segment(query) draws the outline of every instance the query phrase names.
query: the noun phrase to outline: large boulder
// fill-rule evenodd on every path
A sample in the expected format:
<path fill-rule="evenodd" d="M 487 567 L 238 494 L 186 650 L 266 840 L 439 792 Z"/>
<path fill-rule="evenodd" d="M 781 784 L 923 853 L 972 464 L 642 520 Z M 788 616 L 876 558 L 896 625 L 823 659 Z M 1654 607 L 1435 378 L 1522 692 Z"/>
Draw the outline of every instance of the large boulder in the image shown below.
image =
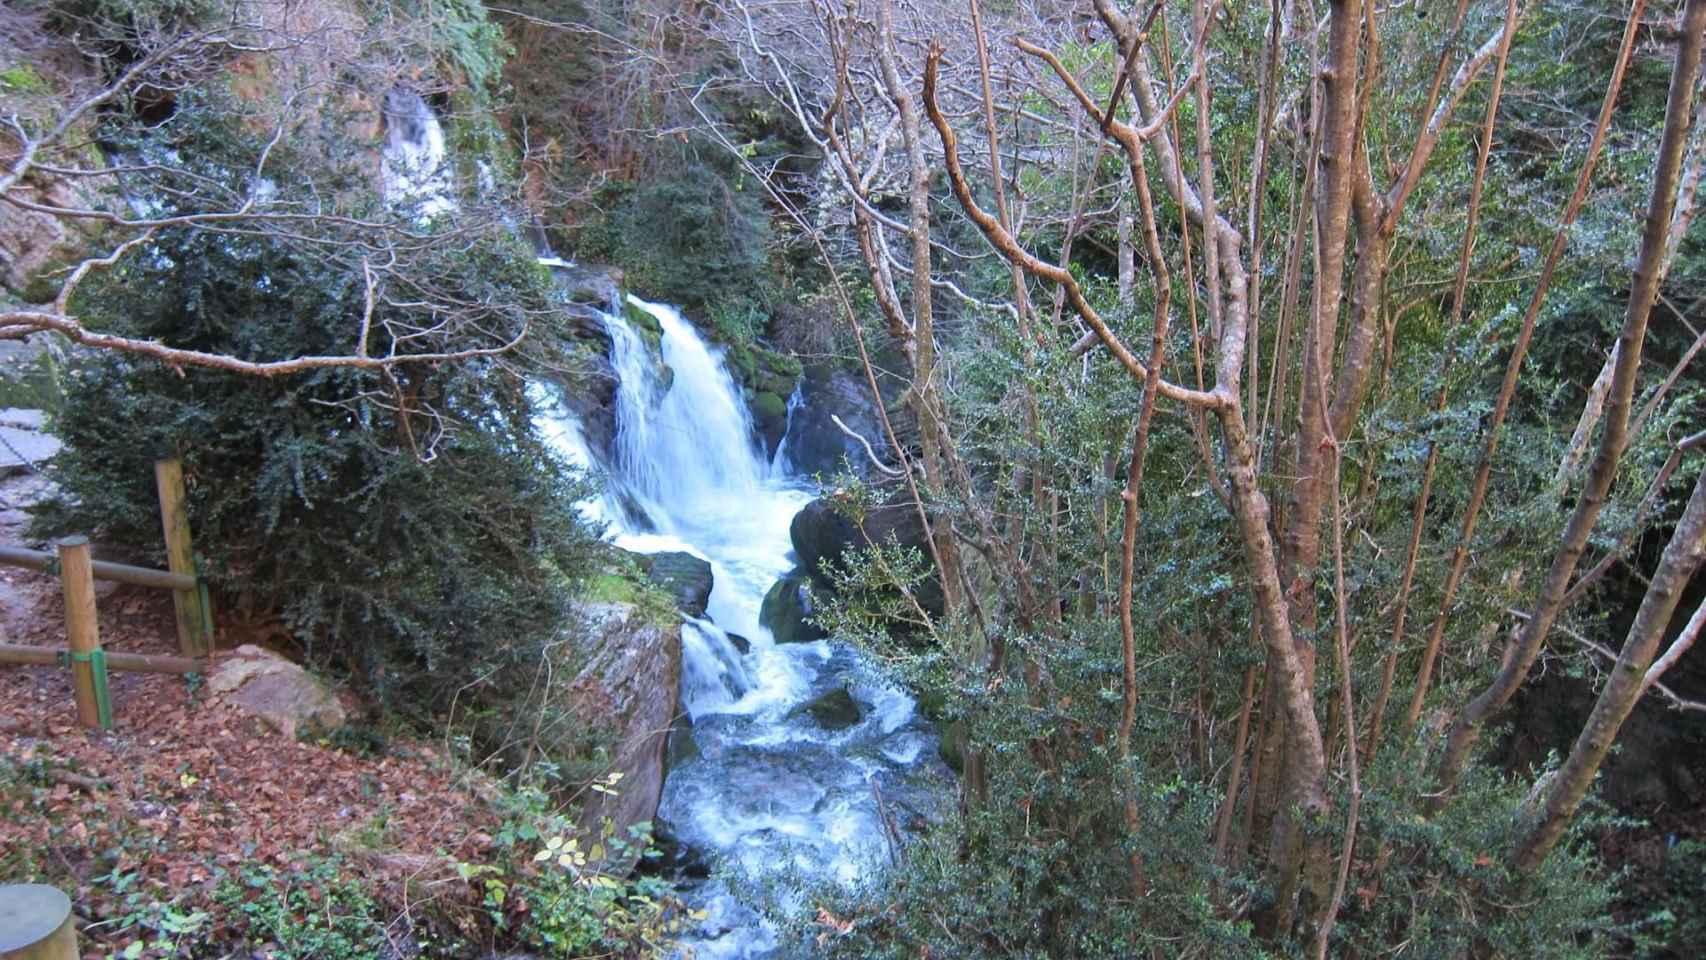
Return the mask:
<path fill-rule="evenodd" d="M 862 523 L 856 525 L 837 508 L 836 493 L 832 492 L 809 503 L 795 516 L 790 526 L 790 536 L 800 569 L 810 575 L 814 586 L 826 592 L 834 589 L 828 574 L 830 561 L 840 562 L 846 550 L 867 550 L 873 545 L 913 548 L 928 558 L 930 554 L 928 533 L 906 488 L 897 485 L 884 501 L 866 511 Z M 933 575 L 914 589 L 914 596 L 927 613 L 940 614 L 943 608 L 943 598 L 939 584 Z"/>
<path fill-rule="evenodd" d="M 713 585 L 713 570 L 708 562 L 692 554 L 684 552 L 665 552 L 649 555 L 639 555 L 641 564 L 651 582 L 661 587 L 674 598 L 679 609 L 694 618 L 703 618 Z"/>
<path fill-rule="evenodd" d="M 681 643 L 679 623 L 656 623 L 635 605 L 616 603 L 588 603 L 579 608 L 587 630 L 579 645 L 583 667 L 570 685 L 567 707 L 586 725 L 606 731 L 612 760 L 608 773 L 620 773 L 612 792 L 589 791 L 577 823 L 585 837 L 601 837 L 605 818 L 612 822 L 615 837 L 627 838 L 631 827 L 655 819 L 667 769 L 669 734 L 680 713 Z M 632 848 L 621 852 L 611 850 L 603 869 L 619 872 L 630 870 L 641 851 Z M 563 729 L 560 735 L 570 742 L 584 738 L 584 730 Z"/>
<path fill-rule="evenodd" d="M 208 688 L 212 694 L 288 737 L 294 738 L 300 733 L 335 729 L 346 723 L 347 715 L 336 694 L 301 667 L 278 654 L 254 645 L 244 645 L 218 659 L 208 677 Z"/>
<path fill-rule="evenodd" d="M 825 638 L 826 634 L 822 629 L 808 620 L 813 612 L 810 590 L 811 577 L 804 571 L 796 568 L 779 579 L 766 594 L 761 607 L 759 623 L 770 631 L 776 643 L 810 642 Z"/>
<path fill-rule="evenodd" d="M 826 561 L 839 559 L 848 548 L 865 549 L 874 544 L 887 545 L 892 541 L 904 547 L 912 547 L 928 554 L 928 536 L 906 489 L 898 487 L 884 502 L 867 510 L 862 523 L 856 525 L 838 509 L 833 492 L 810 502 L 796 514 L 790 525 L 790 537 L 800 566 L 821 583 L 826 583 Z"/>
<path fill-rule="evenodd" d="M 839 367 L 814 366 L 806 370 L 800 384 L 799 398 L 787 420 L 784 441 L 786 465 L 796 474 L 830 476 L 849 470 L 863 479 L 873 472 L 871 461 L 861 444 L 836 426 L 831 417 L 839 418 L 844 425 L 869 441 L 875 453 L 887 463 L 893 462 L 879 414 L 864 378 Z"/>
<path fill-rule="evenodd" d="M 818 726 L 826 730 L 835 731 L 846 729 L 858 724 L 863 716 L 864 710 L 845 685 L 832 689 L 800 705 L 790 712 L 791 718 L 808 718 Z"/>

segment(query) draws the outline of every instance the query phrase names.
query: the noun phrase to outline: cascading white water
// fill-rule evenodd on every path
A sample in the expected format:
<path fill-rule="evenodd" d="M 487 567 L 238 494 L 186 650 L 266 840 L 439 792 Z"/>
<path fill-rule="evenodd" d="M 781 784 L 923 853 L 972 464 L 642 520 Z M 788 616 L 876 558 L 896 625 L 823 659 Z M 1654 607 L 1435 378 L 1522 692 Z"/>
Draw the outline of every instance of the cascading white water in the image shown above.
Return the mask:
<path fill-rule="evenodd" d="M 658 384 L 652 356 L 629 324 L 613 324 L 611 331 L 611 357 L 621 393 L 618 450 L 623 475 L 642 497 L 676 515 L 715 507 L 730 494 L 756 491 L 768 470 L 752 458 L 752 425 L 731 379 L 692 327 L 673 308 L 630 297 L 630 303 L 656 318 L 663 332 L 659 351 L 675 377 L 659 399 L 650 403 Z"/>
<path fill-rule="evenodd" d="M 795 472 L 789 449 L 788 434 L 793 428 L 795 416 L 804 404 L 804 391 L 802 386 L 796 385 L 787 402 L 783 435 L 772 458 L 770 466 L 771 472 L 776 475 L 785 476 Z"/>
<path fill-rule="evenodd" d="M 682 696 L 695 747 L 668 774 L 658 816 L 679 841 L 713 861 L 718 874 L 689 894 L 710 916 L 688 941 L 699 958 L 755 958 L 794 955 L 752 907 L 746 884 L 791 875 L 808 882 L 852 882 L 888 855 L 888 835 L 874 798 L 873 779 L 892 802 L 920 811 L 947 795 L 931 729 L 915 712 L 913 702 L 852 650 L 828 643 L 777 644 L 758 618 L 764 594 L 794 565 L 788 523 L 813 494 L 809 486 L 765 460 L 737 388 L 715 353 L 675 309 L 629 297 L 629 303 L 655 318 L 663 331 L 657 352 L 615 311 L 600 314 L 612 344 L 610 361 L 619 378 L 614 463 L 599 464 L 577 425 L 545 387 L 535 387 L 541 433 L 569 462 L 604 473 L 606 496 L 581 509 L 606 522 L 617 545 L 640 552 L 687 551 L 710 562 L 714 577 L 705 619 L 684 619 Z M 848 724 L 827 726 L 804 706 L 839 690 L 855 713 Z M 629 523 L 622 502 L 638 505 L 650 527 Z M 746 638 L 744 654 L 729 634 Z"/>
<path fill-rule="evenodd" d="M 384 109 L 386 141 L 382 161 L 382 183 L 385 199 L 395 206 L 412 206 L 417 217 L 425 219 L 456 209 L 451 172 L 446 162 L 446 150 L 442 128 L 430 105 L 416 92 L 399 87 L 387 92 Z"/>

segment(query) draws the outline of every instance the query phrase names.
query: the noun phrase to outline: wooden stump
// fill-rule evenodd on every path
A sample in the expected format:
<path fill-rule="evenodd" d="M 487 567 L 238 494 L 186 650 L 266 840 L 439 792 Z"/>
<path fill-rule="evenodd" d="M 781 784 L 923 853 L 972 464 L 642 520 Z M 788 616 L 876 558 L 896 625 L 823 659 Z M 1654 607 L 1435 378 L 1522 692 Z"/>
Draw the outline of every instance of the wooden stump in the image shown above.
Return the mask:
<path fill-rule="evenodd" d="M 21 885 L 0 886 L 0 960 L 79 960 L 76 928 L 69 898 L 55 887 L 37 884 Z"/>

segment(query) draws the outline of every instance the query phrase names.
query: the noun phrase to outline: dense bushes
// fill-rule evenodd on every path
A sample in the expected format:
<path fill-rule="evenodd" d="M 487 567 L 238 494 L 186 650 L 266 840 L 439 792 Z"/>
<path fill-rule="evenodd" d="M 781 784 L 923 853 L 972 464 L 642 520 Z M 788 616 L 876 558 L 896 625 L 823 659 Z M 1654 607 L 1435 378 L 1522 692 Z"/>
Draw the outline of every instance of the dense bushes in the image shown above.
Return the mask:
<path fill-rule="evenodd" d="M 513 354 L 378 370 L 329 369 L 268 379 L 168 366 L 122 355 L 102 354 L 85 358 L 67 383 L 64 411 L 57 428 L 67 445 L 56 472 L 67 498 L 47 521 L 139 545 L 159 543 L 150 463 L 170 453 L 184 456 L 201 565 L 232 606 L 279 614 L 307 653 L 346 664 L 392 705 L 427 708 L 474 677 L 525 655 L 552 637 L 595 538 L 570 509 L 576 482 L 534 435 L 524 383 L 528 360 Z M 251 360 L 352 352 L 367 293 L 361 260 L 378 237 L 176 228 L 158 233 L 142 256 L 83 296 L 78 312 L 114 332 Z M 417 244 L 388 234 L 398 268 L 378 293 L 370 349 L 381 354 L 389 330 L 399 352 L 435 352 L 501 344 L 529 325 L 530 343 L 549 347 L 557 333 L 549 282 L 507 232 L 463 225 L 452 244 L 427 232 Z M 210 146 L 196 156 L 217 166 Z M 236 133 L 205 117 L 209 130 Z"/>
<path fill-rule="evenodd" d="M 698 310 L 718 300 L 753 295 L 764 280 L 771 232 L 765 209 L 755 191 L 735 190 L 723 173 L 703 163 L 690 163 L 677 171 L 611 191 L 613 204 L 601 225 L 580 235 L 581 247 L 622 266 L 637 289 L 646 295 Z"/>

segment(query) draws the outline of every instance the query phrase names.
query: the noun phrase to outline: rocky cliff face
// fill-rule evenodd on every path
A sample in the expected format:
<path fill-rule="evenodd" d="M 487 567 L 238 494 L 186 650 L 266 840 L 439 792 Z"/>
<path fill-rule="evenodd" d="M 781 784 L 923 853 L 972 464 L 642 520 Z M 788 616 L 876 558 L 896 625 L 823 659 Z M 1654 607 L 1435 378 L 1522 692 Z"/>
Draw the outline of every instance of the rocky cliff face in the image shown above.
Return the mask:
<path fill-rule="evenodd" d="M 570 710 L 587 724 L 605 728 L 610 732 L 611 772 L 620 773 L 612 793 L 589 792 L 578 822 L 585 836 L 601 837 L 605 818 L 612 822 L 615 837 L 627 839 L 629 827 L 652 821 L 656 815 L 666 773 L 668 733 L 680 710 L 681 642 L 679 623 L 665 625 L 649 621 L 636 605 L 603 602 L 582 607 L 591 628 L 580 644 L 587 659 L 570 687 Z M 640 851 L 634 848 L 620 854 L 612 852 L 610 867 L 622 871 L 631 868 Z"/>
<path fill-rule="evenodd" d="M 67 101 L 95 85 L 99 78 L 91 64 L 68 42 L 45 34 L 29 16 L 7 9 L 0 9 L 0 35 L 8 36 L 8 42 L 0 45 L 0 115 L 17 118 L 30 129 L 40 129 L 56 120 Z M 94 224 L 69 221 L 9 203 L 0 203 L 0 298 L 36 304 L 50 300 L 59 290 L 51 271 L 75 258 L 98 231 Z M 52 206 L 101 206 L 101 199 L 86 179 L 53 174 L 37 169 L 7 193 L 24 203 Z M 0 126 L 0 172 L 9 169 L 17 159 L 20 145 L 13 130 Z M 77 142 L 89 143 L 93 123 L 84 120 L 73 133 Z"/>
<path fill-rule="evenodd" d="M 869 386 L 860 375 L 839 367 L 816 365 L 806 369 L 800 384 L 798 402 L 788 421 L 784 440 L 786 457 L 794 472 L 810 476 L 832 476 L 848 471 L 861 478 L 870 477 L 874 472 L 870 456 L 859 442 L 834 424 L 837 418 L 849 430 L 870 442 L 874 455 L 892 465 L 893 461 L 877 408 L 871 398 Z"/>

